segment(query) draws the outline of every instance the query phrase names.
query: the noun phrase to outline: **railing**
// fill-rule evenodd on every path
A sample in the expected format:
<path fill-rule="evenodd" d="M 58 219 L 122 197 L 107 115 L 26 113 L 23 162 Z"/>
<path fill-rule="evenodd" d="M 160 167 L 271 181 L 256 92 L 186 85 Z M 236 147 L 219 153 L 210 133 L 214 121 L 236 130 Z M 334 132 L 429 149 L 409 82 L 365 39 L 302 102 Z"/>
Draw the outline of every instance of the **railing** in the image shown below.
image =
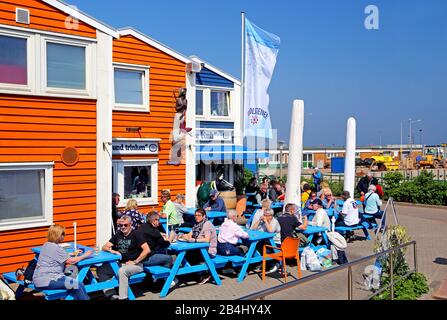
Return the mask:
<path fill-rule="evenodd" d="M 237 300 L 254 300 L 259 299 L 264 300 L 266 296 L 269 296 L 295 287 L 303 284 L 343 270 L 348 270 L 348 300 L 353 300 L 353 289 L 352 268 L 369 260 L 376 259 L 385 255 L 389 255 L 390 267 L 391 272 L 390 277 L 390 284 L 375 292 L 367 298 L 368 300 L 377 295 L 378 295 L 389 288 L 391 288 L 390 292 L 391 300 L 394 300 L 394 286 L 412 274 L 418 272 L 417 261 L 417 248 L 416 241 L 412 241 L 389 250 L 365 257 L 349 263 L 308 276 L 304 278 L 292 281 L 288 283 L 257 292 L 240 298 Z M 413 245 L 414 261 L 414 269 L 410 270 L 406 274 L 395 281 L 394 277 L 393 262 L 394 255 L 396 251 L 403 249 L 412 245 Z"/>

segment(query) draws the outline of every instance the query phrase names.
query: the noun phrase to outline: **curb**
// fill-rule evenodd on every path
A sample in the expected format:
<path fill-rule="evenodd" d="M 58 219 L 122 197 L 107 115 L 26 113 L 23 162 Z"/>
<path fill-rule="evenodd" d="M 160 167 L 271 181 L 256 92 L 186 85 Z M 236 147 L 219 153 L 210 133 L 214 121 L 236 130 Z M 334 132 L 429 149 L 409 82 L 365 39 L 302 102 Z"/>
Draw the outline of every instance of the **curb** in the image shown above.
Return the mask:
<path fill-rule="evenodd" d="M 395 205 L 402 206 L 409 206 L 413 207 L 414 206 L 422 208 L 439 209 L 443 210 L 447 210 L 447 206 L 435 205 L 420 204 L 401 202 L 394 202 Z"/>

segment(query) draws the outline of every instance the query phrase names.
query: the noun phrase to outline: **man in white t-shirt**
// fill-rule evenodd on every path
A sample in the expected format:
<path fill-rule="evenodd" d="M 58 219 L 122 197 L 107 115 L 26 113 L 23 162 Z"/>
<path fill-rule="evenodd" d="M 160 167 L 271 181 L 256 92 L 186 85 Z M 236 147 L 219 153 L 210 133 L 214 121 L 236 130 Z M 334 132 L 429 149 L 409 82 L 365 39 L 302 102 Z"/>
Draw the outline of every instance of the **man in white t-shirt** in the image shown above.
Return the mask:
<path fill-rule="evenodd" d="M 345 191 L 341 194 L 344 201 L 345 201 L 340 215 L 336 222 L 335 226 L 348 227 L 359 225 L 360 221 L 359 214 L 358 205 L 355 199 L 351 198 L 349 191 Z M 346 235 L 349 240 L 353 240 L 354 234 L 352 231 L 347 231 Z"/>

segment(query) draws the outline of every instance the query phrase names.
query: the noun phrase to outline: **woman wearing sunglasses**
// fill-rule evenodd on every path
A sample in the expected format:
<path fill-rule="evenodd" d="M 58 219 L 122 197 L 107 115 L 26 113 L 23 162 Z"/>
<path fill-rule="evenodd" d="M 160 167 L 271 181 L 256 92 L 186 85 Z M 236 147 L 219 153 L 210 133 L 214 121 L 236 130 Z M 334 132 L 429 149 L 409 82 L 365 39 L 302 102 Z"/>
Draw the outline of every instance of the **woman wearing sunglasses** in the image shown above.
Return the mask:
<path fill-rule="evenodd" d="M 214 226 L 211 222 L 207 220 L 206 211 L 200 208 L 195 211 L 195 223 L 190 233 L 179 237 L 181 239 L 190 242 L 205 242 L 210 243 L 209 247 L 208 252 L 211 258 L 214 258 L 217 252 L 217 235 L 216 230 Z M 186 259 L 191 265 L 197 264 L 204 261 L 201 252 L 198 250 L 194 250 L 192 251 L 188 251 L 186 255 Z M 202 279 L 201 284 L 203 284 L 210 280 L 211 276 L 207 275 Z"/>

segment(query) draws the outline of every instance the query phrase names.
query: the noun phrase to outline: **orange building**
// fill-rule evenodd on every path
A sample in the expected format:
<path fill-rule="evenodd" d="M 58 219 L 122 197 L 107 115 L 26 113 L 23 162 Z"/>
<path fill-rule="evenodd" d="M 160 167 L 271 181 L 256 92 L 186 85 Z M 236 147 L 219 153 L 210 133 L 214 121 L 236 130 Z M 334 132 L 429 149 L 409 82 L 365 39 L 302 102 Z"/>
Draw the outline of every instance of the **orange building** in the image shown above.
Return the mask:
<path fill-rule="evenodd" d="M 111 138 L 111 121 L 109 93 L 113 91 L 109 82 L 96 80 L 112 76 L 112 39 L 119 36 L 115 30 L 58 1 L 50 0 L 8 0 L 0 2 L 0 272 L 11 271 L 23 265 L 33 257 L 30 248 L 45 243 L 47 227 L 56 222 L 67 227 L 67 241 L 73 241 L 73 222 L 77 221 L 77 240 L 86 245 L 92 245 L 108 237 L 110 222 L 105 229 L 102 225 L 103 217 L 110 216 L 111 200 L 110 158 L 103 147 Z M 97 169 L 110 167 L 107 171 Z"/>
<path fill-rule="evenodd" d="M 14 270 L 26 264 L 33 256 L 30 249 L 45 243 L 48 226 L 58 222 L 66 227 L 66 242 L 74 241 L 74 221 L 77 226 L 77 240 L 86 246 L 102 245 L 110 238 L 112 221 L 111 212 L 112 191 L 120 193 L 121 201 L 118 207 L 124 207 L 128 199 L 135 198 L 145 214 L 151 209 L 160 209 L 159 193 L 163 189 L 170 189 L 172 194 L 188 193 L 188 198 L 193 199 L 195 177 L 194 148 L 186 148 L 184 162 L 191 165 L 168 165 L 175 111 L 175 95 L 183 86 L 188 89 L 187 98 L 192 107 L 195 102 L 195 73 L 186 72 L 190 59 L 131 28 L 116 30 L 56 0 L 9 0 L 0 2 L 0 273 Z M 194 126 L 194 108 L 190 107 L 186 115 L 186 126 Z M 186 145 L 192 144 L 192 136 L 187 136 Z"/>
<path fill-rule="evenodd" d="M 161 189 L 169 189 L 173 197 L 177 194 L 186 194 L 185 184 L 186 164 L 176 166 L 168 165 L 171 147 L 171 133 L 173 126 L 175 112 L 175 96 L 181 87 L 191 88 L 190 84 L 192 75 L 186 73 L 186 64 L 191 63 L 189 59 L 132 28 L 119 30 L 120 38 L 113 41 L 113 62 L 115 78 L 115 103 L 113 109 L 113 190 L 121 195 L 121 202 L 117 207 L 124 207 L 129 198 L 135 198 L 143 212 L 147 213 L 151 208 L 160 209 L 162 204 L 159 200 Z M 189 97 L 193 94 L 193 90 L 188 90 Z"/>

